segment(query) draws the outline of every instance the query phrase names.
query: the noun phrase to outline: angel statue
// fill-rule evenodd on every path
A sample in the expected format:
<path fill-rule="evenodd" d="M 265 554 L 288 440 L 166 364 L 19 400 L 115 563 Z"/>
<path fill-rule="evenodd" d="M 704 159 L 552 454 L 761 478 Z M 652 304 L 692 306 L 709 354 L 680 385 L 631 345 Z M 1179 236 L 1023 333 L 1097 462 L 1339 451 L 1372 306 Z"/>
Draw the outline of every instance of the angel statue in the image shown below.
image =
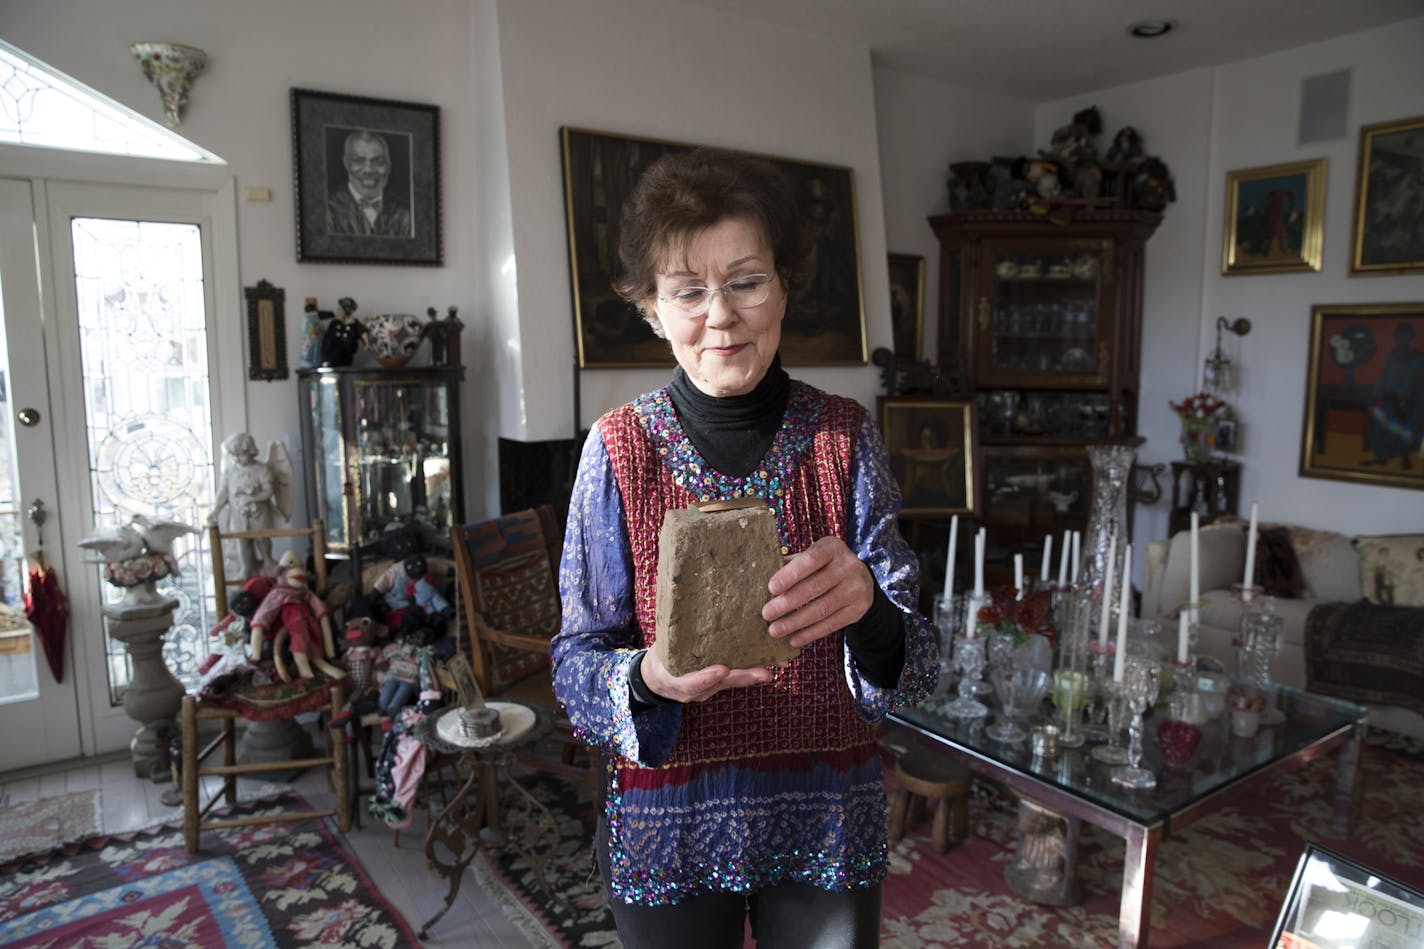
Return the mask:
<path fill-rule="evenodd" d="M 278 441 L 269 442 L 265 459 L 259 460 L 256 442 L 249 433 L 240 432 L 230 435 L 222 444 L 227 457 L 213 509 L 208 519 L 209 526 L 219 526 L 227 533 L 269 529 L 287 524 L 292 512 L 293 464 L 284 444 Z M 276 566 L 270 538 L 240 538 L 238 542 L 240 573 L 234 573 L 234 577 L 246 578 L 272 572 Z"/>

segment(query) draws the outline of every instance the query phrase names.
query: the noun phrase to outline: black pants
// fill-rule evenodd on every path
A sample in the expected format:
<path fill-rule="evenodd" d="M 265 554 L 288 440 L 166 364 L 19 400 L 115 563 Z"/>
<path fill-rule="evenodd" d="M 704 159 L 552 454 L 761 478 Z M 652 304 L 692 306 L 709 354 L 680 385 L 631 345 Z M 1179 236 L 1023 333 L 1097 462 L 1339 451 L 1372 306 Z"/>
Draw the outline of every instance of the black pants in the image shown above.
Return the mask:
<path fill-rule="evenodd" d="M 623 903 L 612 897 L 608 878 L 607 837 L 601 820 L 597 834 L 597 852 L 610 908 L 624 949 L 742 949 L 746 919 L 750 918 L 757 949 L 875 949 L 879 944 L 881 885 L 852 892 L 831 892 L 806 884 L 788 882 L 747 895 L 735 893 L 708 893 L 668 906 L 642 906 Z"/>

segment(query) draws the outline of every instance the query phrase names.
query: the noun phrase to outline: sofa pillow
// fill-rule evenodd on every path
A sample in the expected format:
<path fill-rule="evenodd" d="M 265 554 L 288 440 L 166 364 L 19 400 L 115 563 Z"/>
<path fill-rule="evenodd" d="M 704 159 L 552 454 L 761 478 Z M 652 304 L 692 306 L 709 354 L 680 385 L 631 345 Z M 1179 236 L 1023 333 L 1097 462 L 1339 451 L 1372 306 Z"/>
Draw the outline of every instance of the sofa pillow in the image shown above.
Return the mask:
<path fill-rule="evenodd" d="M 1245 536 L 1240 520 L 1229 520 L 1225 522 L 1214 522 L 1199 528 L 1199 569 L 1200 593 L 1227 587 L 1240 582 L 1244 567 Z M 1175 616 L 1189 597 L 1190 569 L 1190 530 L 1183 530 L 1172 537 L 1161 584 L 1161 593 L 1158 605 L 1165 615 Z"/>
<path fill-rule="evenodd" d="M 1291 540 L 1289 528 L 1284 526 L 1266 527 L 1262 526 L 1257 531 L 1257 547 L 1253 583 L 1261 588 L 1266 595 L 1290 599 L 1299 598 L 1304 593 L 1305 585 Z"/>
<path fill-rule="evenodd" d="M 1338 533 L 1292 526 L 1290 530 L 1291 541 L 1305 586 L 1304 598 L 1327 602 L 1353 602 L 1363 597 L 1357 550 L 1348 538 Z"/>
<path fill-rule="evenodd" d="M 1363 535 L 1355 538 L 1354 544 L 1359 556 L 1359 574 L 1364 597 L 1373 603 L 1388 606 L 1424 606 L 1424 534 L 1402 534 L 1398 535 Z"/>

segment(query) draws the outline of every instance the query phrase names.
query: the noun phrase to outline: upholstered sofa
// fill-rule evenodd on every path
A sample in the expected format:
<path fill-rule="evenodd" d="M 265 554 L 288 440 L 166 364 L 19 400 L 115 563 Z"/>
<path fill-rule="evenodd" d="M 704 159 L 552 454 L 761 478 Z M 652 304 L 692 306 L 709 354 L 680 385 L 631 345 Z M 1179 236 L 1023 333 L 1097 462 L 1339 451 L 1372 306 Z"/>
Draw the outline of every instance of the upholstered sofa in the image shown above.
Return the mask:
<path fill-rule="evenodd" d="M 1370 724 L 1424 739 L 1424 534 L 1347 537 L 1338 533 L 1285 525 L 1261 524 L 1258 537 L 1255 583 L 1266 590 L 1283 621 L 1280 651 L 1270 666 L 1274 681 L 1352 699 L 1371 707 Z M 1227 518 L 1199 529 L 1200 617 L 1199 654 L 1216 658 L 1229 670 L 1236 668 L 1234 641 L 1241 626 L 1242 604 L 1232 587 L 1243 580 L 1246 526 L 1239 518 Z M 1167 630 L 1177 629 L 1177 613 L 1189 597 L 1190 532 L 1182 531 L 1172 538 L 1147 545 L 1141 617 L 1158 619 Z M 1346 644 L 1346 656 L 1363 652 L 1374 667 L 1343 663 L 1332 633 L 1343 626 L 1346 613 L 1355 627 L 1356 642 Z M 1370 642 L 1373 628 L 1359 636 L 1359 626 L 1381 617 L 1387 620 L 1396 652 L 1388 655 Z"/>

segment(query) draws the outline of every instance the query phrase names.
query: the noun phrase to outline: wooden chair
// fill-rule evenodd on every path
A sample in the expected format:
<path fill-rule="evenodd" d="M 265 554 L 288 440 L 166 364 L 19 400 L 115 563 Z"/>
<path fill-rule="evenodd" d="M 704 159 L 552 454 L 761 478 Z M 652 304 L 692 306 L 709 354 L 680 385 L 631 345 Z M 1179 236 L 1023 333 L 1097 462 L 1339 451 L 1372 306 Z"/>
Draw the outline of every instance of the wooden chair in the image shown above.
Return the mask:
<path fill-rule="evenodd" d="M 476 681 L 484 695 L 539 706 L 554 714 L 555 736 L 565 745 L 559 760 L 533 754 L 519 755 L 523 763 L 578 781 L 593 782 L 595 771 L 587 754 L 580 763 L 579 751 L 586 751 L 559 710 L 548 671 L 551 640 L 562 622 L 556 573 L 562 550 L 562 533 L 550 505 L 542 505 L 478 523 L 451 527 L 453 550 L 470 642 L 470 661 Z"/>
<path fill-rule="evenodd" d="M 346 701 L 343 685 L 318 678 L 277 686 L 241 687 L 220 699 L 203 699 L 191 694 L 184 696 L 181 710 L 182 744 L 181 776 L 185 847 L 189 853 L 197 852 L 202 830 L 334 816 L 342 833 L 350 829 L 351 819 L 347 749 L 343 736 L 327 732 L 325 755 L 238 764 L 236 760 L 236 721 L 240 718 L 250 721 L 286 718 L 312 711 L 338 712 Z M 203 820 L 221 799 L 230 806 L 237 803 L 236 784 L 237 776 L 302 770 L 311 767 L 328 767 L 335 796 L 335 807 L 219 820 Z M 323 522 L 318 518 L 307 528 L 259 530 L 225 533 L 215 526 L 208 529 L 218 615 L 226 615 L 229 583 L 222 562 L 222 542 L 231 540 L 309 537 L 314 558 L 318 593 L 324 592 L 326 578 Z M 214 794 L 205 805 L 200 802 L 199 787 L 202 777 L 219 775 L 223 780 L 221 794 Z M 199 748 L 199 722 L 219 720 L 221 732 L 204 747 Z M 204 766 L 204 761 L 218 748 L 222 748 L 222 764 Z"/>

